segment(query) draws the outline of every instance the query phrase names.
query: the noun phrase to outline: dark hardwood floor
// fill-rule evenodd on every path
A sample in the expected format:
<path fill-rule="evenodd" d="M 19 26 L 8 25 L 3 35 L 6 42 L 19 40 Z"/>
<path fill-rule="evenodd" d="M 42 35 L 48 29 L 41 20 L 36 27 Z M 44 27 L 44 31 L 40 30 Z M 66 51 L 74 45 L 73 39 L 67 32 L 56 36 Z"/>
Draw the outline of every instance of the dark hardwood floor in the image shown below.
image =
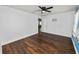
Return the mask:
<path fill-rule="evenodd" d="M 32 36 L 28 37 L 25 38 L 14 42 L 10 43 L 6 45 L 4 45 L 2 46 L 3 54 L 74 54 L 75 53 L 73 45 L 71 39 L 67 37 L 57 35 L 53 34 L 49 34 L 47 33 L 41 32 L 41 35 L 36 34 Z"/>

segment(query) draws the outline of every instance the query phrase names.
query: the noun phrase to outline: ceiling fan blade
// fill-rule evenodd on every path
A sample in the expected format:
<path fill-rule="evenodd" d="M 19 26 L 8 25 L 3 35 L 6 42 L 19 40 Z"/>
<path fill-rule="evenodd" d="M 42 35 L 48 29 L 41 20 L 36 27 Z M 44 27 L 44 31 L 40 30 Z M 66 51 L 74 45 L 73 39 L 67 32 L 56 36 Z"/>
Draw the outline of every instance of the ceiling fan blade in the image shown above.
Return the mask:
<path fill-rule="evenodd" d="M 46 9 L 50 9 L 54 7 L 49 7 Z"/>
<path fill-rule="evenodd" d="M 38 7 L 42 9 L 41 5 L 40 7 L 39 5 Z"/>
<path fill-rule="evenodd" d="M 47 10 L 46 10 L 46 12 L 52 12 Z"/>

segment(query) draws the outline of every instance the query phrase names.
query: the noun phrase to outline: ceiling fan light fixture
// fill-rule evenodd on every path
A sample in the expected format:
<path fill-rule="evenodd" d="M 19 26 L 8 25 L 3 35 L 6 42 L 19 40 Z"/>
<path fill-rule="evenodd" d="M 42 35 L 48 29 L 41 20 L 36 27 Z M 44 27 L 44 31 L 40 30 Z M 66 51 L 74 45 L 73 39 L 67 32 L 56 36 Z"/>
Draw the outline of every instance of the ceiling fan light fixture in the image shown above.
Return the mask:
<path fill-rule="evenodd" d="M 47 11 L 42 11 L 42 13 L 45 13 Z"/>

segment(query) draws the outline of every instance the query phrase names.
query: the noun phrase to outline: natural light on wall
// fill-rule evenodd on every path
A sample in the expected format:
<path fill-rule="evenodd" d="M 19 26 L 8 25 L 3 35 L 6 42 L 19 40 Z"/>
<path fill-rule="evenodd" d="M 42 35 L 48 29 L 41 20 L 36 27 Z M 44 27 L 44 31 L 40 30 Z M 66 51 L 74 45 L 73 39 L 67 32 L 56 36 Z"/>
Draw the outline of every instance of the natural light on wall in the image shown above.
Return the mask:
<path fill-rule="evenodd" d="M 78 24 L 78 17 L 79 13 L 78 12 L 75 14 L 75 18 L 74 29 L 73 31 L 75 35 L 76 35 Z"/>

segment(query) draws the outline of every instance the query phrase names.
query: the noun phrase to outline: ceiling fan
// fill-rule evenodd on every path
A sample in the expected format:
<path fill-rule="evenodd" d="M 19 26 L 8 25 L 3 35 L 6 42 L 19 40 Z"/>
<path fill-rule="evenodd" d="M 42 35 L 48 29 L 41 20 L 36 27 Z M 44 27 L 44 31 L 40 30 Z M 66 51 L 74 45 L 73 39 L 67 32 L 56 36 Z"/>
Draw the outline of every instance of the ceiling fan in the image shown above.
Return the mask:
<path fill-rule="evenodd" d="M 44 14 L 44 12 L 52 12 L 48 10 L 50 9 L 54 8 L 52 6 L 47 8 L 47 7 L 42 6 L 44 7 L 38 6 Z"/>

